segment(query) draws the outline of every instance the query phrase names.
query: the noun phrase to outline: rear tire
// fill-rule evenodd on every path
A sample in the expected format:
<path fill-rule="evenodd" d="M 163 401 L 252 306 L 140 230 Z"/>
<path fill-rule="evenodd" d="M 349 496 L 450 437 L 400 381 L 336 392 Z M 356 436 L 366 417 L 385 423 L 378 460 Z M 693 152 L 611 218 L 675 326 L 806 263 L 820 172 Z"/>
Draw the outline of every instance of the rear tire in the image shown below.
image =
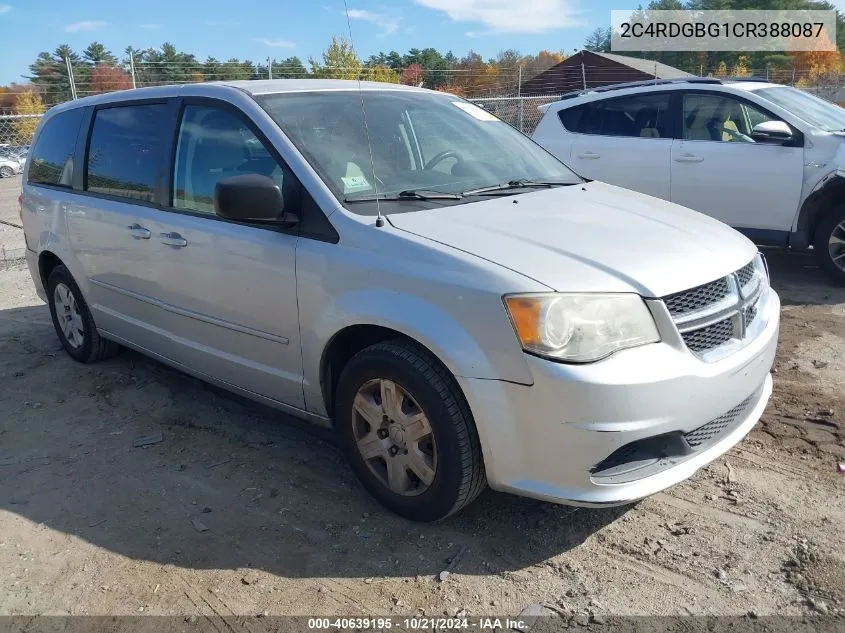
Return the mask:
<path fill-rule="evenodd" d="M 487 486 L 479 438 L 469 407 L 453 376 L 426 350 L 411 341 L 397 339 L 372 345 L 354 356 L 344 367 L 339 380 L 335 401 L 336 425 L 343 449 L 354 472 L 368 492 L 393 512 L 415 521 L 437 521 L 457 512 L 474 500 Z"/>
<path fill-rule="evenodd" d="M 56 332 L 64 348 L 74 360 L 84 363 L 92 363 L 107 359 L 117 354 L 122 349 L 118 344 L 99 335 L 92 316 L 79 288 L 65 265 L 58 265 L 49 276 L 47 286 L 48 301 L 52 319 Z"/>
<path fill-rule="evenodd" d="M 845 205 L 840 205 L 825 215 L 817 226 L 815 231 L 814 248 L 821 266 L 831 279 L 840 285 L 845 285 Z"/>

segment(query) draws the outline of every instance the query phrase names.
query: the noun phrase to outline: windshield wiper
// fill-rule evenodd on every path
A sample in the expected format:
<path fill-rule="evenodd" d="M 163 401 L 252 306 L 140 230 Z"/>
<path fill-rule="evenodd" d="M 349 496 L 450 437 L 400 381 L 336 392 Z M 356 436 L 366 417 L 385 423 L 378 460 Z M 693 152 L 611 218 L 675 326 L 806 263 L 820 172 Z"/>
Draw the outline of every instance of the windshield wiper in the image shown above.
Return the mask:
<path fill-rule="evenodd" d="M 346 197 L 343 201 L 348 203 L 374 201 L 390 201 L 413 200 L 461 200 L 464 195 L 460 194 L 423 190 L 406 190 L 393 195 L 380 195 L 382 194 L 354 197 Z"/>
<path fill-rule="evenodd" d="M 510 181 L 488 187 L 465 191 L 462 195 L 477 195 L 494 194 L 520 188 L 529 188 L 542 187 L 549 188 L 557 186 L 566 186 L 576 184 L 571 182 L 547 181 L 539 181 L 524 179 Z"/>

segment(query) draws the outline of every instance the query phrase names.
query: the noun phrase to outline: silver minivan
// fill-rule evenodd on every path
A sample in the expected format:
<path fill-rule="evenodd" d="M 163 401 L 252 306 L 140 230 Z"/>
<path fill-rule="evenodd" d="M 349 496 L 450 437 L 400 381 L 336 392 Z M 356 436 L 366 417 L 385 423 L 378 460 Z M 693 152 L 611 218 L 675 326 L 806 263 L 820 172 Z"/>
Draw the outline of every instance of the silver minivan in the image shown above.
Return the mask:
<path fill-rule="evenodd" d="M 81 362 L 101 361 L 127 346 L 212 383 L 336 430 L 353 470 L 367 490 L 394 512 L 415 520 L 440 520 L 467 505 L 486 487 L 554 502 L 593 506 L 628 503 L 678 483 L 740 441 L 757 422 L 770 396 L 779 321 L 779 297 L 771 290 L 764 260 L 749 240 L 716 220 L 643 194 L 580 178 L 534 142 L 477 106 L 449 94 L 390 84 L 311 80 L 279 80 L 159 87 L 100 95 L 54 107 L 43 117 L 35 136 L 23 185 L 22 212 L 29 267 L 39 294 L 49 305 L 58 336 L 70 356 Z"/>

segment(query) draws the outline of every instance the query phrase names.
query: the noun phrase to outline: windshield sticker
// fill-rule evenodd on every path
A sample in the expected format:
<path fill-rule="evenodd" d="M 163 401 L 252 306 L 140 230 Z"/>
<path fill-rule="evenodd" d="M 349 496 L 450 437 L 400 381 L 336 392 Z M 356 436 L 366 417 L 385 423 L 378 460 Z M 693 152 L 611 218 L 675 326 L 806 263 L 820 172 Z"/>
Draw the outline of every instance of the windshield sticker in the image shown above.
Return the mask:
<path fill-rule="evenodd" d="M 473 104 L 459 101 L 453 101 L 452 104 L 479 120 L 486 121 L 497 121 L 496 117 L 483 109 Z"/>
<path fill-rule="evenodd" d="M 371 185 L 364 176 L 346 176 L 342 178 L 344 188 L 344 194 L 358 193 L 364 191 L 368 191 L 372 189 Z"/>

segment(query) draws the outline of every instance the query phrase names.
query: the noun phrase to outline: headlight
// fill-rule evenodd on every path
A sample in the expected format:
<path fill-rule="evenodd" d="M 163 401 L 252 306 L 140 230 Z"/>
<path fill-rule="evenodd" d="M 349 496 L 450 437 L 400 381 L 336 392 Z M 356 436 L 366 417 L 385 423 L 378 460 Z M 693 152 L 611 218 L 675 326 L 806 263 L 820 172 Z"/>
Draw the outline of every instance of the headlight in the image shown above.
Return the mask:
<path fill-rule="evenodd" d="M 504 302 L 524 350 L 555 360 L 582 363 L 600 360 L 619 350 L 661 341 L 654 320 L 642 298 L 635 294 L 544 294 L 507 295 Z"/>

